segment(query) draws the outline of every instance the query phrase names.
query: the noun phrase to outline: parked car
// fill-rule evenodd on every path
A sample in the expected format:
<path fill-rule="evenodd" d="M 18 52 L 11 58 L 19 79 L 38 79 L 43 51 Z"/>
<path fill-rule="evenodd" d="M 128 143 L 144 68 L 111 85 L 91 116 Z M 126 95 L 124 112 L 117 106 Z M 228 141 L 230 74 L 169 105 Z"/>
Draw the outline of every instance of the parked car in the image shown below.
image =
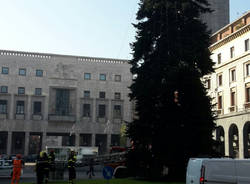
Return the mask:
<path fill-rule="evenodd" d="M 0 176 L 4 176 L 11 177 L 12 169 L 13 169 L 12 160 L 0 160 Z"/>
<path fill-rule="evenodd" d="M 0 160 L 8 160 L 9 158 L 10 157 L 6 154 L 1 154 L 0 156 Z"/>
<path fill-rule="evenodd" d="M 38 155 L 36 154 L 30 154 L 32 155 L 28 155 L 24 157 L 24 161 L 27 162 L 31 163 L 36 162 Z"/>

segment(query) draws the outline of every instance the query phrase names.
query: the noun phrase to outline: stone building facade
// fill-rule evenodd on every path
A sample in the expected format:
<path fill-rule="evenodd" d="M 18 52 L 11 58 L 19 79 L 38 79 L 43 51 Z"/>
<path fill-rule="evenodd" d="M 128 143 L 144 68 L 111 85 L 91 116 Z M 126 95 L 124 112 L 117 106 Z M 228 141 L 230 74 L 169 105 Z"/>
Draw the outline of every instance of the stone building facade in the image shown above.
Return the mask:
<path fill-rule="evenodd" d="M 0 154 L 15 154 L 20 153 L 26 155 L 35 154 L 46 146 L 98 146 L 100 154 L 108 151 L 110 145 L 120 145 L 120 133 L 123 122 L 131 122 L 132 107 L 128 97 L 132 76 L 130 72 L 130 66 L 127 60 L 110 59 L 63 55 L 23 52 L 0 50 Z"/>
<path fill-rule="evenodd" d="M 212 75 L 205 77 L 209 95 L 213 98 L 213 102 L 216 107 L 217 115 L 218 115 L 216 120 L 217 128 L 215 132 L 215 137 L 220 143 L 219 151 L 224 155 L 236 158 L 246 158 L 250 157 L 250 51 L 249 47 L 250 31 L 250 11 L 237 20 L 226 26 L 211 36 L 212 45 L 210 47 L 210 51 L 212 52 L 211 59 L 216 63 L 214 67 L 215 71 Z"/>

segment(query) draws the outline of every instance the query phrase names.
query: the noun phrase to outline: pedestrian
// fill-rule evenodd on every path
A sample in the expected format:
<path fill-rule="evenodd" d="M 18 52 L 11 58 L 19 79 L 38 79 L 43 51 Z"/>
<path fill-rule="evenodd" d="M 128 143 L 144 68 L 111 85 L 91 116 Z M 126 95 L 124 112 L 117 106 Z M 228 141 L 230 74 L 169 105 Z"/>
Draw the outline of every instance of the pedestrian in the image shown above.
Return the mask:
<path fill-rule="evenodd" d="M 12 177 L 11 184 L 16 184 L 14 183 L 18 184 L 20 179 L 21 173 L 22 168 L 24 164 L 22 160 L 21 159 L 21 155 L 19 154 L 17 154 L 15 159 L 13 161 L 13 168 Z"/>
<path fill-rule="evenodd" d="M 68 164 L 69 180 L 69 184 L 74 184 L 74 180 L 76 179 L 76 174 L 75 167 L 76 159 L 75 152 L 72 150 L 71 149 L 70 155 L 68 159 Z"/>
<path fill-rule="evenodd" d="M 89 165 L 88 163 L 89 167 L 89 171 L 88 169 L 87 174 L 90 180 L 92 177 L 93 176 L 95 176 L 94 171 L 94 159 L 92 158 L 89 159 Z"/>
<path fill-rule="evenodd" d="M 49 169 L 49 162 L 48 157 L 45 151 L 41 151 L 39 155 L 38 156 L 36 163 L 36 170 L 37 180 L 37 184 L 43 184 L 44 181 L 44 179 L 46 184 L 48 183 Z"/>
<path fill-rule="evenodd" d="M 50 167 L 49 160 L 48 156 L 46 152 L 44 152 L 43 155 L 43 164 L 44 174 L 45 184 L 47 184 L 49 180 L 49 175 Z"/>
<path fill-rule="evenodd" d="M 51 176 L 52 179 L 55 179 L 55 155 L 54 150 L 51 150 L 48 157 L 49 159 L 50 168 Z"/>

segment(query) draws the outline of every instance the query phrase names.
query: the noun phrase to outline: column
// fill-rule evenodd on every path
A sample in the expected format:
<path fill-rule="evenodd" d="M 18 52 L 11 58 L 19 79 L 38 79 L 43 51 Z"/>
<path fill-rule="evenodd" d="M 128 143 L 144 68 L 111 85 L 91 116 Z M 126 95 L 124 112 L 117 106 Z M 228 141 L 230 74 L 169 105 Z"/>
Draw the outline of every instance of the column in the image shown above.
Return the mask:
<path fill-rule="evenodd" d="M 27 156 L 29 152 L 29 144 L 30 132 L 25 132 L 25 144 L 24 151 L 24 155 Z"/>
<path fill-rule="evenodd" d="M 42 137 L 42 150 L 45 150 L 46 146 L 46 132 L 43 132 Z"/>
<path fill-rule="evenodd" d="M 15 110 L 15 99 L 13 93 L 10 98 L 10 100 L 9 105 L 10 103 L 9 112 L 9 119 L 14 119 L 15 118 L 14 114 L 16 113 Z"/>
<path fill-rule="evenodd" d="M 244 158 L 244 140 L 243 127 L 238 127 L 238 131 L 239 129 L 238 134 L 238 138 L 239 140 L 238 139 L 239 143 L 239 158 L 242 159 Z"/>
<path fill-rule="evenodd" d="M 111 142 L 111 134 L 107 134 L 107 149 L 106 147 L 107 153 L 109 153 Z"/>
<path fill-rule="evenodd" d="M 224 129 L 224 137 L 225 151 L 225 156 L 229 156 L 229 140 L 228 127 L 223 127 Z"/>
<path fill-rule="evenodd" d="M 79 133 L 75 133 L 75 146 L 79 147 L 78 146 L 80 145 L 80 137 Z"/>
<path fill-rule="evenodd" d="M 8 133 L 7 146 L 7 154 L 10 155 L 11 155 L 12 141 L 12 133 L 10 130 Z"/>
<path fill-rule="evenodd" d="M 96 115 L 97 111 L 97 107 L 96 98 L 93 99 L 92 108 L 93 109 L 92 116 L 92 122 L 97 122 Z"/>
<path fill-rule="evenodd" d="M 107 115 L 108 119 L 108 121 L 109 119 L 112 124 L 113 122 L 112 113 L 112 109 L 113 110 L 111 101 L 109 98 L 108 103 L 108 117 Z"/>
<path fill-rule="evenodd" d="M 80 112 L 81 107 L 80 109 L 81 104 L 81 100 L 77 100 L 79 99 L 80 99 L 80 98 L 79 94 L 82 94 L 80 93 L 79 92 L 79 89 L 75 89 L 75 91 L 76 95 L 74 96 L 76 96 L 74 100 L 73 98 L 73 105 L 75 103 L 76 104 L 75 109 L 76 118 L 76 122 L 80 121 L 81 117 L 81 110 Z"/>
<path fill-rule="evenodd" d="M 31 100 L 31 96 L 29 94 L 27 97 L 27 111 L 25 115 L 25 119 L 27 120 L 32 119 L 31 114 L 32 116 L 32 106 L 31 102 L 32 104 Z"/>
<path fill-rule="evenodd" d="M 91 144 L 94 148 L 95 144 L 95 134 L 93 132 L 92 137 Z"/>

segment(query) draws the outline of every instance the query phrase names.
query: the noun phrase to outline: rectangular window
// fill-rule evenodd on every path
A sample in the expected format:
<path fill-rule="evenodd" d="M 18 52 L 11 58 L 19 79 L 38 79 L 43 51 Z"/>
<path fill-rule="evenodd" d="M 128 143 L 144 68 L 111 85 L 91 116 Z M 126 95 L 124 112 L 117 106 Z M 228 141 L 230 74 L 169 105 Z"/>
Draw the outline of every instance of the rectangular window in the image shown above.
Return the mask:
<path fill-rule="evenodd" d="M 25 108 L 24 104 L 24 101 L 17 101 L 16 104 L 16 114 L 24 114 L 25 111 L 24 106 Z"/>
<path fill-rule="evenodd" d="M 42 88 L 35 88 L 35 95 L 39 96 L 42 95 Z"/>
<path fill-rule="evenodd" d="M 33 109 L 34 107 L 33 112 L 35 114 L 39 114 L 40 115 L 41 114 L 42 106 L 42 102 L 38 101 L 36 101 L 35 100 L 34 105 Z"/>
<path fill-rule="evenodd" d="M 245 51 L 248 51 L 249 49 L 249 39 L 245 40 Z"/>
<path fill-rule="evenodd" d="M 220 96 L 222 95 L 218 96 L 218 109 L 222 109 L 222 96 Z"/>
<path fill-rule="evenodd" d="M 231 106 L 235 106 L 235 92 L 233 91 L 231 91 Z"/>
<path fill-rule="evenodd" d="M 105 92 L 101 91 L 103 92 L 99 92 L 99 98 L 105 98 Z"/>
<path fill-rule="evenodd" d="M 207 79 L 207 89 L 210 89 L 211 87 L 211 80 L 209 79 Z"/>
<path fill-rule="evenodd" d="M 0 114 L 7 114 L 7 100 L 0 100 Z"/>
<path fill-rule="evenodd" d="M 100 79 L 102 81 L 106 81 L 106 74 L 100 74 L 99 80 Z"/>
<path fill-rule="evenodd" d="M 235 54 L 235 50 L 234 47 L 231 47 L 230 50 L 230 58 L 233 58 Z"/>
<path fill-rule="evenodd" d="M 23 87 L 18 87 L 18 94 L 21 95 L 25 94 L 25 88 Z"/>
<path fill-rule="evenodd" d="M 90 111 L 91 113 L 90 108 L 90 104 L 83 104 L 83 117 L 90 117 Z"/>
<path fill-rule="evenodd" d="M 217 56 L 218 64 L 222 63 L 221 62 L 221 54 L 220 52 Z"/>
<path fill-rule="evenodd" d="M 115 80 L 116 82 L 120 82 L 121 80 L 121 75 L 115 75 Z"/>
<path fill-rule="evenodd" d="M 246 90 L 246 102 L 249 103 L 250 101 L 250 87 L 247 87 Z"/>
<path fill-rule="evenodd" d="M 91 73 L 84 73 L 84 80 L 91 80 Z"/>
<path fill-rule="evenodd" d="M 90 98 L 90 91 L 84 91 L 84 98 Z"/>
<path fill-rule="evenodd" d="M 70 90 L 66 89 L 57 89 L 56 92 L 56 114 L 59 115 L 63 115 L 61 116 L 68 115 L 69 115 L 70 111 L 70 104 L 69 106 L 70 100 Z"/>
<path fill-rule="evenodd" d="M 121 118 L 121 106 L 119 105 L 114 105 L 114 118 Z"/>
<path fill-rule="evenodd" d="M 39 69 L 37 69 L 36 72 L 36 76 L 39 77 L 43 77 L 43 70 Z"/>
<path fill-rule="evenodd" d="M 7 67 L 2 67 L 2 74 L 8 74 L 9 72 L 9 68 Z"/>
<path fill-rule="evenodd" d="M 8 93 L 8 86 L 1 86 L 1 90 L 0 88 L 1 91 L 0 92 L 3 93 Z"/>
<path fill-rule="evenodd" d="M 24 68 L 20 68 L 19 71 L 19 75 L 24 76 L 26 76 L 26 69 Z"/>
<path fill-rule="evenodd" d="M 100 104 L 102 105 L 99 105 L 99 108 L 98 117 L 103 118 L 105 117 L 106 113 L 106 106 L 104 104 Z"/>
<path fill-rule="evenodd" d="M 219 75 L 218 78 L 218 85 L 221 86 L 222 84 L 222 75 Z"/>
<path fill-rule="evenodd" d="M 246 75 L 249 76 L 250 76 L 250 63 L 248 64 L 246 64 Z"/>
<path fill-rule="evenodd" d="M 235 69 L 232 69 L 231 72 L 231 82 L 237 81 L 236 80 L 236 73 Z"/>
<path fill-rule="evenodd" d="M 121 99 L 121 93 L 117 92 L 115 92 L 114 97 L 114 99 Z"/>

